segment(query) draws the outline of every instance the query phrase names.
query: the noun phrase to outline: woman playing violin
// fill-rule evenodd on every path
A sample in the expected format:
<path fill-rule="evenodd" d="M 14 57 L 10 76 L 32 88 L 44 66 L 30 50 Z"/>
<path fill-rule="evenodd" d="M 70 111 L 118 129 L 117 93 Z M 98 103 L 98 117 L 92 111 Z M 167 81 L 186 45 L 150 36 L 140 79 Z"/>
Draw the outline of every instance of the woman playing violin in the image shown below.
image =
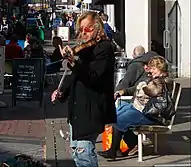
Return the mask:
<path fill-rule="evenodd" d="M 114 60 L 114 53 L 112 45 L 108 39 L 106 39 L 104 32 L 104 25 L 98 14 L 90 11 L 84 13 L 78 18 L 77 25 L 77 29 L 78 41 L 83 43 L 74 49 L 67 46 L 63 48 L 60 47 L 61 52 L 64 57 L 69 60 L 69 67 L 73 73 L 66 77 L 60 92 L 56 89 L 51 96 L 52 103 L 57 99 L 62 99 L 68 97 L 68 120 L 71 128 L 70 135 L 71 139 L 70 142 L 70 146 L 72 150 L 72 155 L 77 167 L 98 167 L 98 163 L 97 156 L 95 152 L 95 143 L 98 135 L 104 131 L 105 124 L 116 122 L 116 114 L 113 96 L 114 92 Z"/>

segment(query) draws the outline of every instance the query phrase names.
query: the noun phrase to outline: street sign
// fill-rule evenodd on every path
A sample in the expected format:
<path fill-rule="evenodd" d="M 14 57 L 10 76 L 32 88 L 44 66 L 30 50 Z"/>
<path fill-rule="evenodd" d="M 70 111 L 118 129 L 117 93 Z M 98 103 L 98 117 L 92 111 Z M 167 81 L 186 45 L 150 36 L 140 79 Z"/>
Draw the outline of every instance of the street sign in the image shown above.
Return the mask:
<path fill-rule="evenodd" d="M 58 27 L 58 35 L 62 40 L 63 41 L 69 41 L 69 27 Z"/>
<path fill-rule="evenodd" d="M 0 94 L 2 94 L 4 90 L 4 73 L 5 69 L 4 71 L 5 65 L 5 47 L 4 46 L 0 46 Z"/>

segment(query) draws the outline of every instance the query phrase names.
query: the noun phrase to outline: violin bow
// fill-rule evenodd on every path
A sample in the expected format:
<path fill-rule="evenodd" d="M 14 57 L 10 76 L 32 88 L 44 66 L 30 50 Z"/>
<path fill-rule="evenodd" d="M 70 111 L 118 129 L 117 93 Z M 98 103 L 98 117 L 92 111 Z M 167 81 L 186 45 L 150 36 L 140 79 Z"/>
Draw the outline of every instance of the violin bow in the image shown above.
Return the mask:
<path fill-rule="evenodd" d="M 58 86 L 57 89 L 59 92 L 61 90 L 64 80 L 67 74 L 69 75 L 72 73 L 69 74 L 70 71 L 68 67 L 67 66 L 68 60 L 66 59 L 64 59 L 62 63 L 62 66 L 64 70 L 64 72 L 62 76 Z"/>

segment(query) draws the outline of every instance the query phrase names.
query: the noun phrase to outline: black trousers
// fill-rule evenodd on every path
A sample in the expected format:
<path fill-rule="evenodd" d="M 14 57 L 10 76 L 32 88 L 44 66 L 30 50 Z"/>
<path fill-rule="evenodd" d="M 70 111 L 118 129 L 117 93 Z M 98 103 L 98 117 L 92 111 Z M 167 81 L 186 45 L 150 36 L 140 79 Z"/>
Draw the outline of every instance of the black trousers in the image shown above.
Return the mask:
<path fill-rule="evenodd" d="M 138 144 L 138 139 L 137 135 L 134 134 L 133 131 L 129 130 L 125 132 L 123 138 L 124 142 L 125 141 L 129 148 L 129 150 L 133 149 L 135 146 L 136 145 Z"/>
<path fill-rule="evenodd" d="M 111 151 L 113 152 L 117 152 L 115 151 L 120 150 L 120 141 L 123 139 L 125 141 L 129 148 L 129 150 L 133 149 L 138 142 L 137 135 L 134 134 L 133 131 L 127 130 L 129 131 L 123 132 L 119 131 L 119 130 L 114 127 L 113 126 L 112 136 L 112 140 Z"/>

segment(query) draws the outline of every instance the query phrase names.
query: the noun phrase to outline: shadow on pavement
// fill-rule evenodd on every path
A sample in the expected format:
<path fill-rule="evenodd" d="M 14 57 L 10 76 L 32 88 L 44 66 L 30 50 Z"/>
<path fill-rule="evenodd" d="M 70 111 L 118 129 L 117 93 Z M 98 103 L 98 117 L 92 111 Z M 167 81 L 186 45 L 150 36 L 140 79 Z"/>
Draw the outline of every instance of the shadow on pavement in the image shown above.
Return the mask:
<path fill-rule="evenodd" d="M 7 158 L 14 157 L 16 154 L 8 150 L 3 150 L 5 149 L 0 148 L 0 164 L 6 160 Z"/>
<path fill-rule="evenodd" d="M 182 107 L 186 107 L 191 106 L 191 95 L 190 97 L 191 93 L 191 88 L 182 88 L 181 97 L 180 95 L 179 105 L 177 106 Z"/>
<path fill-rule="evenodd" d="M 61 167 L 76 167 L 76 166 L 73 160 L 71 159 L 66 159 L 62 160 L 58 160 L 58 166 Z M 46 160 L 46 163 L 51 165 L 51 167 L 57 167 L 56 164 L 55 160 Z"/>
<path fill-rule="evenodd" d="M 17 102 L 17 104 L 16 106 L 12 108 L 12 98 L 11 94 L 5 94 L 1 96 L 0 97 L 0 101 L 6 102 L 5 103 L 9 106 L 6 108 L 0 108 L 0 121 L 5 120 L 38 120 L 47 119 L 62 118 L 66 118 L 67 116 L 67 102 L 61 103 L 58 101 L 54 106 L 50 101 L 50 97 L 52 90 L 48 91 L 50 92 L 45 92 L 44 95 L 44 104 L 42 108 L 39 107 L 39 103 L 37 102 Z"/>

